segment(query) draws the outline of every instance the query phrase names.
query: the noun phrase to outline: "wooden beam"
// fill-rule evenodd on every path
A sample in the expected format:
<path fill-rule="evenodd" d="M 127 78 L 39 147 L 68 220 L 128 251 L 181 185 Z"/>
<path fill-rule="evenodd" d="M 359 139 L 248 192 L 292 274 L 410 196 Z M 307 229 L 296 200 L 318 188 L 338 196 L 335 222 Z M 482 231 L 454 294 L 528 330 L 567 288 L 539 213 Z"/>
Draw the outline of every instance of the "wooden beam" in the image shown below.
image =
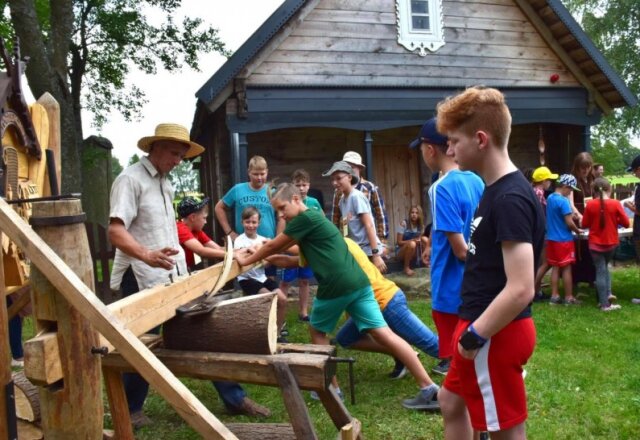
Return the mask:
<path fill-rule="evenodd" d="M 17 427 L 15 415 L 15 408 L 10 407 L 14 404 L 13 397 L 13 391 L 12 374 L 10 364 L 11 358 L 9 346 L 8 323 L 6 301 L 5 296 L 5 282 L 3 258 L 0 258 L 0 346 L 3 350 L 0 350 L 0 439 L 11 438 L 17 437 Z M 2 238 L 4 228 L 0 228 L 0 243 Z"/>
<path fill-rule="evenodd" d="M 35 384 L 41 386 L 47 386 L 59 381 L 63 378 L 63 372 L 58 342 L 57 334 L 53 332 L 49 332 L 37 336 L 29 340 L 24 343 L 25 361 L 25 373 L 28 379 Z"/>
<path fill-rule="evenodd" d="M 18 299 L 12 302 L 11 306 L 8 309 L 8 319 L 10 320 L 18 314 L 30 301 L 30 295 L 29 291 L 30 285 L 27 281 L 27 283 L 11 293 L 12 294 L 17 294 Z"/>
<path fill-rule="evenodd" d="M 545 41 L 558 56 L 566 65 L 576 78 L 590 93 L 594 97 L 595 101 L 605 114 L 611 113 L 613 109 L 610 105 L 584 74 L 575 61 L 570 57 L 566 51 L 558 42 L 549 28 L 537 12 L 531 5 L 528 0 L 515 0 L 515 2 L 529 19 Z"/>
<path fill-rule="evenodd" d="M 237 439 L 150 351 L 140 340 L 119 321 L 118 317 L 113 314 L 63 261 L 30 227 L 4 200 L 0 199 L 0 229 L 12 239 L 33 263 L 49 280 L 64 297 L 71 304 L 106 337 L 150 384 L 161 395 L 171 404 L 180 416 L 199 433 L 206 438 L 221 439 Z"/>
<path fill-rule="evenodd" d="M 257 439 L 264 440 L 298 440 L 290 424 L 276 423 L 230 423 L 225 425 L 241 440 L 253 440 Z"/>
<path fill-rule="evenodd" d="M 115 437 L 119 440 L 135 440 L 133 433 L 129 411 L 121 373 L 107 368 L 103 368 L 103 375 L 114 429 Z"/>
<path fill-rule="evenodd" d="M 274 373 L 272 365 L 276 362 L 283 361 L 289 365 L 299 387 L 308 390 L 326 390 L 331 378 L 335 373 L 335 363 L 328 361 L 327 355 L 318 355 L 299 353 L 292 353 L 273 355 L 259 355 L 199 352 L 158 349 L 153 352 L 162 363 L 177 376 L 211 380 L 225 380 L 271 386 L 279 386 L 278 380 Z M 120 353 L 115 352 L 103 357 L 102 366 L 121 372 L 130 372 L 135 370 Z"/>
<path fill-rule="evenodd" d="M 288 364 L 282 361 L 276 361 L 273 365 L 273 369 L 283 396 L 284 404 L 287 409 L 291 423 L 297 439 L 304 440 L 316 440 L 318 439 L 313 426 L 308 409 L 295 379 L 290 369 Z"/>

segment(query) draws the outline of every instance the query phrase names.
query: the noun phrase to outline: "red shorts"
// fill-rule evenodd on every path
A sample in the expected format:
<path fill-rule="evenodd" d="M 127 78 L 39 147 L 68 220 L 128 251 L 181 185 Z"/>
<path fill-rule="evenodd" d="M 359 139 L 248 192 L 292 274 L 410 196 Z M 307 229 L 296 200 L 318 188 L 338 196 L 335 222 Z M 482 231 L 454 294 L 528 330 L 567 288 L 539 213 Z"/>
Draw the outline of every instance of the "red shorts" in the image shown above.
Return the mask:
<path fill-rule="evenodd" d="M 525 421 L 527 417 L 526 393 L 522 374 L 523 368 L 534 350 L 536 338 L 535 326 L 531 317 L 512 322 L 491 338 L 479 351 L 475 359 L 469 360 L 462 357 L 456 349 L 447 375 L 442 387 L 463 397 L 469 412 L 473 430 L 494 432 L 509 429 Z M 460 319 L 453 337 L 457 341 L 471 322 Z"/>
<path fill-rule="evenodd" d="M 440 359 L 451 358 L 453 355 L 454 348 L 453 343 L 453 337 L 458 321 L 458 316 L 459 315 L 432 310 L 432 316 L 438 333 L 439 345 L 439 355 Z"/>
<path fill-rule="evenodd" d="M 573 264 L 576 260 L 575 255 L 575 246 L 574 241 L 559 242 L 548 240 L 546 242 L 546 255 L 547 261 L 550 266 L 563 267 Z"/>

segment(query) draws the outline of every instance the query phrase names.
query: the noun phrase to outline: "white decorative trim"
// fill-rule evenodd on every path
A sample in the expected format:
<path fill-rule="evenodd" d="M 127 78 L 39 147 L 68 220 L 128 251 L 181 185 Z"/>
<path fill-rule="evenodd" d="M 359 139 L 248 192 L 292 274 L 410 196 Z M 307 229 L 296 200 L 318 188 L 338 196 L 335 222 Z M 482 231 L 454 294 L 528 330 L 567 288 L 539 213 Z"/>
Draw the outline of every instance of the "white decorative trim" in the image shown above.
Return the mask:
<path fill-rule="evenodd" d="M 418 51 L 419 56 L 427 56 L 427 51 L 435 52 L 445 44 L 443 29 L 442 0 L 428 0 L 430 29 L 426 30 L 412 30 L 411 0 L 396 0 L 396 9 L 398 36 L 398 43 L 410 51 Z"/>

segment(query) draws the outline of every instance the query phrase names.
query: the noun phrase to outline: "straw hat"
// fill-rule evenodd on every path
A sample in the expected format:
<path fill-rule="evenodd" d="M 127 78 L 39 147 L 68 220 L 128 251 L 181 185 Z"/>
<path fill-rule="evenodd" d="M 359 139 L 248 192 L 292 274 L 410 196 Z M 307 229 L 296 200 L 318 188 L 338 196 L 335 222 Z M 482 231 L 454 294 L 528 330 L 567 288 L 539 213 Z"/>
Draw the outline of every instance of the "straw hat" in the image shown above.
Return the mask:
<path fill-rule="evenodd" d="M 185 155 L 185 159 L 194 157 L 200 154 L 204 151 L 204 147 L 190 140 L 189 132 L 185 127 L 177 124 L 169 123 L 158 124 L 155 130 L 155 135 L 141 138 L 138 142 L 138 147 L 144 152 L 148 153 L 152 144 L 157 141 L 162 140 L 167 140 L 179 142 L 189 146 L 189 148 Z"/>

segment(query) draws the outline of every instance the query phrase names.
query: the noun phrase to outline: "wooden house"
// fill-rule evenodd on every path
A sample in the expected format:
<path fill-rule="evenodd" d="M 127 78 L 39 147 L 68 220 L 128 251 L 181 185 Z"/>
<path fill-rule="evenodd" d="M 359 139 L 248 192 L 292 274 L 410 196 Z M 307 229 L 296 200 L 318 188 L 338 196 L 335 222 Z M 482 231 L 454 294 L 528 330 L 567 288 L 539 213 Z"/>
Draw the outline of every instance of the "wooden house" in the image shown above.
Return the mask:
<path fill-rule="evenodd" d="M 469 86 L 480 84 L 499 88 L 505 93 L 513 116 L 513 131 L 509 148 L 518 167 L 538 167 L 542 157 L 553 171 L 567 171 L 576 152 L 590 149 L 590 128 L 614 108 L 636 105 L 637 100 L 559 0 L 286 0 L 226 63 L 200 88 L 192 131 L 193 138 L 206 147 L 202 163 L 202 191 L 218 200 L 232 184 L 246 179 L 247 158 L 257 154 L 267 158 L 271 178 L 287 181 L 294 168 L 305 168 L 312 175 L 312 187 L 322 190 L 329 210 L 333 192 L 328 180 L 320 174 L 350 149 L 360 152 L 367 166 L 367 177 L 380 185 L 387 207 L 392 239 L 396 225 L 404 218 L 411 203 L 426 203 L 425 193 L 431 176 L 416 153 L 406 147 L 424 121 L 433 116 L 437 102 Z"/>

